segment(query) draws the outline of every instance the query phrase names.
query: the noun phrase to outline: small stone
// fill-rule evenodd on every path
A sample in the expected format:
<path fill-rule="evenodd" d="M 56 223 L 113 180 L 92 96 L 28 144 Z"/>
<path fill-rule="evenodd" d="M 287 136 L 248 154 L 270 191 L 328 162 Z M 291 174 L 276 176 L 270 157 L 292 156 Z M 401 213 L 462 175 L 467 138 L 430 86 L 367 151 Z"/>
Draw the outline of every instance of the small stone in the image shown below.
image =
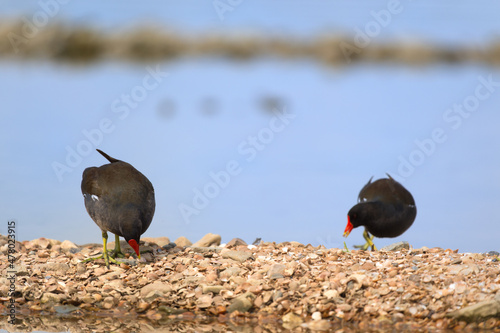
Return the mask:
<path fill-rule="evenodd" d="M 293 313 L 294 312 L 289 312 L 282 317 L 282 320 L 286 329 L 293 329 L 299 326 L 303 323 L 303 319 L 299 316 Z"/>
<path fill-rule="evenodd" d="M 229 267 L 220 273 L 220 278 L 223 279 L 227 279 L 230 277 L 234 276 L 238 276 L 242 269 L 238 267 Z"/>
<path fill-rule="evenodd" d="M 477 265 L 471 264 L 472 265 L 467 265 L 460 273 L 465 276 L 467 276 L 473 273 L 477 273 L 479 271 L 479 267 L 478 269 Z"/>
<path fill-rule="evenodd" d="M 211 306 L 213 301 L 212 297 L 209 295 L 204 295 L 200 297 L 199 297 L 196 302 L 198 308 L 202 309 L 207 308 Z"/>
<path fill-rule="evenodd" d="M 380 250 L 385 251 L 400 251 L 404 249 L 409 250 L 410 248 L 409 243 L 405 241 L 401 241 L 401 242 L 394 243 L 386 246 L 380 249 Z"/>
<path fill-rule="evenodd" d="M 62 263 L 53 262 L 51 263 L 50 263 L 35 265 L 35 268 L 39 269 L 43 271 L 48 271 L 53 272 L 58 275 L 65 275 L 70 268 L 68 264 Z"/>
<path fill-rule="evenodd" d="M 433 281 L 433 279 L 431 275 L 426 274 L 426 276 L 425 274 L 422 278 L 422 281 L 425 283 L 429 283 Z"/>
<path fill-rule="evenodd" d="M 300 285 L 298 281 L 292 280 L 294 281 L 291 281 L 289 285 L 289 289 L 292 291 L 297 291 L 299 289 Z M 326 294 L 324 295 L 327 297 L 329 297 Z"/>
<path fill-rule="evenodd" d="M 467 285 L 466 283 L 462 281 L 459 281 L 455 283 L 455 287 L 454 288 L 456 293 L 459 294 L 463 294 L 467 289 Z"/>
<path fill-rule="evenodd" d="M 187 247 L 192 245 L 192 242 L 187 239 L 186 237 L 182 236 L 178 238 L 173 242 L 178 246 L 181 247 Z"/>
<path fill-rule="evenodd" d="M 62 301 L 62 300 L 66 299 L 66 295 L 62 294 L 48 293 L 44 293 L 41 298 L 40 303 L 44 304 L 47 303 L 61 303 Z"/>
<path fill-rule="evenodd" d="M 10 269 L 15 272 L 16 272 L 16 276 L 20 277 L 21 276 L 29 276 L 30 274 L 30 272 L 28 270 L 26 265 L 21 265 L 15 264 L 13 269 Z"/>
<path fill-rule="evenodd" d="M 140 313 L 144 312 L 149 308 L 150 304 L 146 302 L 145 302 L 142 301 L 138 303 L 136 308 L 136 312 Z"/>
<path fill-rule="evenodd" d="M 322 319 L 320 320 L 312 321 L 307 323 L 307 327 L 311 330 L 322 331 L 326 331 L 330 330 L 330 322 L 327 320 Z"/>
<path fill-rule="evenodd" d="M 145 296 L 144 295 L 143 300 L 149 303 L 153 302 L 155 300 L 164 296 L 163 292 L 157 290 L 153 290 Z"/>
<path fill-rule="evenodd" d="M 157 281 L 143 287 L 140 292 L 141 297 L 146 297 L 150 292 L 155 291 L 159 291 L 163 294 L 166 294 L 172 291 L 172 287 L 168 284 L 163 282 Z"/>
<path fill-rule="evenodd" d="M 174 248 L 177 247 L 177 244 L 173 242 L 171 242 L 161 247 L 163 248 L 163 249 L 168 251 L 169 250 Z"/>
<path fill-rule="evenodd" d="M 114 303 L 114 298 L 110 296 L 104 298 L 103 303 L 103 307 L 106 309 L 111 309 L 113 307 Z"/>
<path fill-rule="evenodd" d="M 342 304 L 337 305 L 337 308 L 344 312 L 346 312 L 351 311 L 352 307 L 352 306 L 346 303 L 342 303 Z"/>
<path fill-rule="evenodd" d="M 189 249 L 197 253 L 220 253 L 222 249 L 221 247 L 198 247 L 190 246 Z"/>
<path fill-rule="evenodd" d="M 217 272 L 213 271 L 211 272 L 205 276 L 205 281 L 208 283 L 214 282 L 218 280 L 218 276 Z"/>
<path fill-rule="evenodd" d="M 220 315 L 221 314 L 225 314 L 227 311 L 226 307 L 222 305 L 217 305 L 216 308 L 216 314 Z"/>
<path fill-rule="evenodd" d="M 252 293 L 256 295 L 261 294 L 263 290 L 263 286 L 261 285 L 253 285 L 249 287 L 248 286 L 247 291 Z"/>
<path fill-rule="evenodd" d="M 252 257 L 252 253 L 244 251 L 238 251 L 223 249 L 225 250 L 221 251 L 221 255 L 223 258 L 227 258 L 232 259 L 239 262 L 243 262 L 247 260 Z"/>
<path fill-rule="evenodd" d="M 216 246 L 220 245 L 221 241 L 221 236 L 216 234 L 209 233 L 204 236 L 198 241 L 193 244 L 192 243 L 192 247 L 205 247 Z"/>
<path fill-rule="evenodd" d="M 458 320 L 464 320 L 469 322 L 476 321 L 481 321 L 491 317 L 496 317 L 500 316 L 500 301 L 495 299 L 489 300 L 480 302 L 452 312 L 445 315 Z"/>
<path fill-rule="evenodd" d="M 48 258 L 49 256 L 49 252 L 47 251 L 39 251 L 37 255 L 39 259 L 40 258 Z"/>
<path fill-rule="evenodd" d="M 318 321 L 316 320 L 321 320 L 322 318 L 321 312 L 317 311 L 315 312 L 311 315 L 311 317 L 312 319 Z"/>
<path fill-rule="evenodd" d="M 411 315 L 414 316 L 418 313 L 418 308 L 414 306 L 413 306 L 408 309 L 408 310 Z"/>
<path fill-rule="evenodd" d="M 95 300 L 92 296 L 88 295 L 86 295 L 80 298 L 81 303 L 82 302 L 88 304 L 92 304 L 96 301 Z"/>
<path fill-rule="evenodd" d="M 369 285 L 369 278 L 364 274 L 353 274 L 347 278 L 344 282 L 345 283 L 348 290 L 352 290 L 351 289 L 355 291 L 360 289 L 364 287 L 368 287 Z"/>
<path fill-rule="evenodd" d="M 47 249 L 51 247 L 51 244 L 49 240 L 45 238 L 41 237 L 42 238 L 35 239 L 30 241 L 29 247 L 27 245 L 27 248 L 32 248 L 38 247 L 42 249 Z"/>
<path fill-rule="evenodd" d="M 205 295 L 207 293 L 211 293 L 218 294 L 222 289 L 223 291 L 224 287 L 219 285 L 215 285 L 211 286 L 207 285 L 203 285 L 202 287 L 202 291 Z"/>
<path fill-rule="evenodd" d="M 273 297 L 273 295 L 274 293 L 270 291 L 265 291 L 267 292 L 264 292 L 262 296 L 263 298 L 263 303 L 265 304 L 269 302 Z"/>
<path fill-rule="evenodd" d="M 146 314 L 146 316 L 149 320 L 154 321 L 160 320 L 162 317 L 162 315 L 156 310 L 149 310 Z"/>
<path fill-rule="evenodd" d="M 263 299 L 261 295 L 260 295 L 254 300 L 253 305 L 258 308 L 261 308 L 263 304 Z"/>
<path fill-rule="evenodd" d="M 280 290 L 276 290 L 272 295 L 273 302 L 274 301 L 276 301 L 282 297 L 283 297 L 283 292 Z"/>
<path fill-rule="evenodd" d="M 65 252 L 76 253 L 80 251 L 80 248 L 74 243 L 68 240 L 65 240 L 60 244 L 61 250 Z"/>
<path fill-rule="evenodd" d="M 247 246 L 247 243 L 241 239 L 239 238 L 234 238 L 226 244 L 226 247 L 246 246 Z"/>
<path fill-rule="evenodd" d="M 61 241 L 53 239 L 46 239 L 48 240 L 50 244 L 50 248 L 54 247 L 52 246 L 60 245 L 61 243 Z"/>
<path fill-rule="evenodd" d="M 273 264 L 269 269 L 267 273 L 267 276 L 271 279 L 277 279 L 285 277 L 283 275 L 283 274 L 285 270 L 286 266 L 282 264 Z"/>
<path fill-rule="evenodd" d="M 384 296 L 390 293 L 390 289 L 387 287 L 382 287 L 378 290 L 379 294 L 379 295 Z"/>
<path fill-rule="evenodd" d="M 339 294 L 337 290 L 328 290 L 323 293 L 323 295 L 329 299 L 335 298 L 338 297 Z"/>
<path fill-rule="evenodd" d="M 108 271 L 107 267 L 98 267 L 98 268 L 94 270 L 94 275 L 97 276 L 101 276 L 107 273 Z"/>
<path fill-rule="evenodd" d="M 430 249 L 427 251 L 430 253 L 436 253 L 443 252 L 443 249 L 439 247 L 435 247 Z"/>
<path fill-rule="evenodd" d="M 253 305 L 253 300 L 255 299 L 255 295 L 251 293 L 248 292 L 244 294 L 239 296 L 232 301 L 230 305 L 227 309 L 227 312 L 231 313 L 235 311 L 238 311 L 242 313 L 247 312 Z"/>

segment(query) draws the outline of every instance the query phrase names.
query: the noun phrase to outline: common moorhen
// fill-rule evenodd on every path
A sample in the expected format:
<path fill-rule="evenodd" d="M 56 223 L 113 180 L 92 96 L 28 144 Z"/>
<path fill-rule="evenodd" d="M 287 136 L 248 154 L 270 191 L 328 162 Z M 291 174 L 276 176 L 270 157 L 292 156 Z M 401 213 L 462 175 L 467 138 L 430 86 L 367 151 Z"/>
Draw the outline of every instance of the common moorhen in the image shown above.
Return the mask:
<path fill-rule="evenodd" d="M 90 258 L 86 261 L 104 258 L 107 267 L 109 268 L 109 261 L 119 264 L 113 257 L 122 255 L 118 236 L 123 237 L 134 250 L 140 260 L 139 243 L 140 237 L 148 228 L 152 220 L 155 209 L 155 198 L 154 189 L 150 181 L 130 164 L 111 157 L 102 151 L 97 149 L 110 163 L 97 167 L 86 168 L 83 173 L 81 187 L 87 212 L 94 221 L 102 230 L 103 246 L 103 255 L 95 258 Z M 115 234 L 115 249 L 111 256 L 107 253 L 107 231 Z"/>
<path fill-rule="evenodd" d="M 365 245 L 356 247 L 366 250 L 369 246 L 374 250 L 376 250 L 373 240 L 373 236 L 381 238 L 387 237 L 391 238 L 396 237 L 404 233 L 413 223 L 417 213 L 414 199 L 410 192 L 388 174 L 388 178 L 379 179 L 372 183 L 373 176 L 360 192 L 358 199 L 359 203 L 352 207 L 348 213 L 348 222 L 344 232 L 344 237 L 348 236 L 354 227 L 364 226 L 365 228 L 363 235 L 366 241 Z"/>

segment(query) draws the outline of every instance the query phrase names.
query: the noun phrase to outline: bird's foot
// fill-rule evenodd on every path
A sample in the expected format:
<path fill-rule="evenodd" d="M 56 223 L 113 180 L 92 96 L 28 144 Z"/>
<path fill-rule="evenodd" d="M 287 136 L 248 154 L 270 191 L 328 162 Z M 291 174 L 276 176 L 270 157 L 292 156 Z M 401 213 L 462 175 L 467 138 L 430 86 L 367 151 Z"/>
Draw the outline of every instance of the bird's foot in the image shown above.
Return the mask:
<path fill-rule="evenodd" d="M 109 263 L 110 261 L 115 264 L 119 265 L 122 263 L 114 259 L 114 251 L 107 251 L 110 252 L 106 255 L 104 255 L 104 253 L 96 257 L 94 257 L 88 258 L 82 261 L 85 263 L 101 259 L 104 259 L 105 261 L 106 267 L 109 268 Z"/>
<path fill-rule="evenodd" d="M 360 249 L 364 251 L 368 250 L 368 249 L 370 246 L 372 251 L 377 251 L 376 245 L 372 243 L 374 242 L 367 242 L 363 245 L 353 245 L 354 248 Z"/>
<path fill-rule="evenodd" d="M 359 249 L 365 251 L 370 247 L 370 245 L 368 242 L 363 245 L 353 245 L 354 248 Z"/>
<path fill-rule="evenodd" d="M 106 266 L 109 270 L 109 263 L 110 261 L 115 264 L 119 265 L 122 263 L 116 260 L 115 261 L 115 257 L 124 257 L 123 253 L 121 251 L 119 240 L 119 236 L 115 234 L 115 247 L 113 251 L 108 251 L 107 248 L 107 242 L 108 236 L 106 231 L 102 231 L 103 247 L 103 253 L 99 256 L 86 259 L 82 262 L 86 262 L 93 261 L 99 259 L 104 259 L 105 261 Z"/>
<path fill-rule="evenodd" d="M 112 251 L 109 251 L 110 255 L 110 257 L 114 259 L 115 258 L 126 258 L 126 257 L 121 251 L 117 251 L 116 249 Z"/>
<path fill-rule="evenodd" d="M 370 236 L 368 232 L 365 230 L 363 234 L 363 236 L 366 241 L 367 242 L 363 245 L 354 245 L 354 247 L 360 249 L 364 251 L 368 250 L 369 247 L 371 247 L 372 251 L 376 251 L 377 249 L 373 241 L 374 236 L 372 235 Z"/>

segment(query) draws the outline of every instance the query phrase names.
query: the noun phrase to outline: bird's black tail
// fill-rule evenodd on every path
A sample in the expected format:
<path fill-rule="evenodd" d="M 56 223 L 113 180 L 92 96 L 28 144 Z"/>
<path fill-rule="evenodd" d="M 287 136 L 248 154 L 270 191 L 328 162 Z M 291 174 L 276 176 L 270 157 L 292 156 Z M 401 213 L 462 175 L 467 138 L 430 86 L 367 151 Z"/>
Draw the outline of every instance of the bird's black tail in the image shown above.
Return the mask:
<path fill-rule="evenodd" d="M 96 149 L 99 153 L 105 157 L 108 161 L 112 163 L 116 162 L 120 162 L 121 161 L 111 157 L 104 152 L 98 149 Z"/>

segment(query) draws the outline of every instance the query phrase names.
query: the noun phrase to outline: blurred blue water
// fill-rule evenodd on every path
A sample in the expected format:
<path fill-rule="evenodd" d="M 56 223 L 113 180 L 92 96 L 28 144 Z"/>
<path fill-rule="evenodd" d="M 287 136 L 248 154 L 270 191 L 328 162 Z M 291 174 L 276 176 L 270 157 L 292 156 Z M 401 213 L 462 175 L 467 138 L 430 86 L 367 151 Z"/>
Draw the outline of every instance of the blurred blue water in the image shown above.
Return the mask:
<path fill-rule="evenodd" d="M 17 218 L 19 239 L 30 239 L 42 236 L 81 243 L 99 241 L 99 231 L 85 211 L 79 187 L 84 167 L 106 163 L 98 153 L 86 151 L 98 147 L 115 157 L 130 162 L 150 178 L 156 189 L 157 211 L 152 225 L 144 236 L 185 236 L 195 241 L 207 232 L 221 233 L 224 242 L 238 236 L 250 242 L 258 237 L 271 241 L 296 241 L 340 248 L 347 210 L 356 202 L 358 192 L 371 176 L 383 177 L 387 171 L 399 179 L 414 194 L 419 213 L 414 226 L 401 238 L 416 246 L 438 246 L 466 251 L 483 251 L 495 249 L 500 215 L 496 207 L 500 182 L 499 136 L 498 132 L 500 92 L 497 88 L 454 130 L 455 123 L 442 118 L 455 103 L 463 103 L 488 76 L 500 83 L 500 71 L 478 66 L 413 68 L 393 66 L 358 66 L 342 70 L 328 69 L 313 63 L 264 60 L 244 64 L 210 60 L 188 60 L 154 65 L 119 65 L 107 63 L 79 68 L 43 63 L 1 63 L 0 91 L 9 91 L 2 99 L 2 123 L 7 125 L 1 133 L 2 146 L 1 186 L 4 192 L 0 209 L 2 220 Z M 122 101 L 123 93 L 138 97 L 144 79 L 154 69 L 168 73 L 134 108 Z M 284 120 L 263 107 L 263 95 L 283 103 L 278 110 L 290 115 Z M 446 141 L 432 145 L 429 141 L 435 128 L 441 128 Z M 361 230 L 357 230 L 346 240 L 349 245 L 361 242 Z M 107 119 L 106 131 L 96 132 L 103 119 Z M 212 111 L 207 114 L 203 106 L 212 99 Z M 414 170 L 402 165 L 401 159 L 409 160 Z M 55 161 L 69 169 L 55 170 Z M 81 158 L 69 157 L 74 150 Z M 415 140 L 427 145 L 420 149 Z M 380 246 L 393 240 L 379 241 Z"/>
<path fill-rule="evenodd" d="M 17 219 L 19 240 L 43 237 L 72 240 L 77 243 L 100 242 L 99 230 L 86 214 L 80 190 L 81 175 L 85 167 L 106 163 L 93 149 L 99 147 L 114 157 L 128 161 L 149 177 L 156 189 L 157 209 L 154 221 L 145 236 L 185 236 L 194 241 L 208 232 L 221 234 L 225 242 L 236 236 L 251 242 L 258 236 L 267 241 L 296 241 L 341 248 L 347 210 L 356 202 L 358 192 L 373 174 L 377 179 L 389 172 L 413 193 L 419 210 L 414 226 L 397 240 L 408 240 L 414 247 L 438 246 L 466 251 L 498 250 L 500 169 L 498 124 L 499 86 L 485 87 L 483 80 L 500 81 L 499 69 L 474 64 L 417 66 L 361 65 L 331 69 L 312 62 L 260 59 L 245 63 L 216 59 L 193 59 L 157 64 L 102 63 L 81 67 L 42 62 L 0 61 L 1 119 L 0 220 Z M 107 29 L 122 29 L 141 22 L 157 23 L 187 32 L 241 28 L 278 34 L 313 35 L 336 28 L 351 33 L 374 18 L 369 13 L 385 9 L 387 1 L 351 3 L 347 1 L 325 2 L 243 2 L 221 20 L 212 3 L 187 1 L 180 4 L 150 2 L 150 7 L 124 1 L 118 12 L 110 1 L 103 6 L 75 1 L 59 8 L 54 20 L 97 25 Z M 423 2 L 400 2 L 404 9 L 380 35 L 379 40 L 412 37 L 433 42 L 482 46 L 500 31 L 495 8 L 499 4 L 458 2 Z M 6 17 L 28 16 L 41 10 L 39 1 L 17 3 L 0 1 Z M 454 104 L 473 103 L 479 85 L 484 97 L 463 116 L 453 110 Z M 288 123 L 279 123 L 269 106 L 274 100 L 280 111 L 289 114 Z M 362 242 L 361 230 L 355 230 L 347 240 L 349 246 Z M 80 157 L 68 157 L 68 151 L 81 149 Z M 429 141 L 436 130 L 441 142 Z M 54 172 L 54 166 L 66 166 L 65 172 Z M 396 240 L 378 240 L 379 247 Z M 199 191 L 212 198 L 200 199 Z M 161 73 L 152 79 L 154 70 Z"/>

